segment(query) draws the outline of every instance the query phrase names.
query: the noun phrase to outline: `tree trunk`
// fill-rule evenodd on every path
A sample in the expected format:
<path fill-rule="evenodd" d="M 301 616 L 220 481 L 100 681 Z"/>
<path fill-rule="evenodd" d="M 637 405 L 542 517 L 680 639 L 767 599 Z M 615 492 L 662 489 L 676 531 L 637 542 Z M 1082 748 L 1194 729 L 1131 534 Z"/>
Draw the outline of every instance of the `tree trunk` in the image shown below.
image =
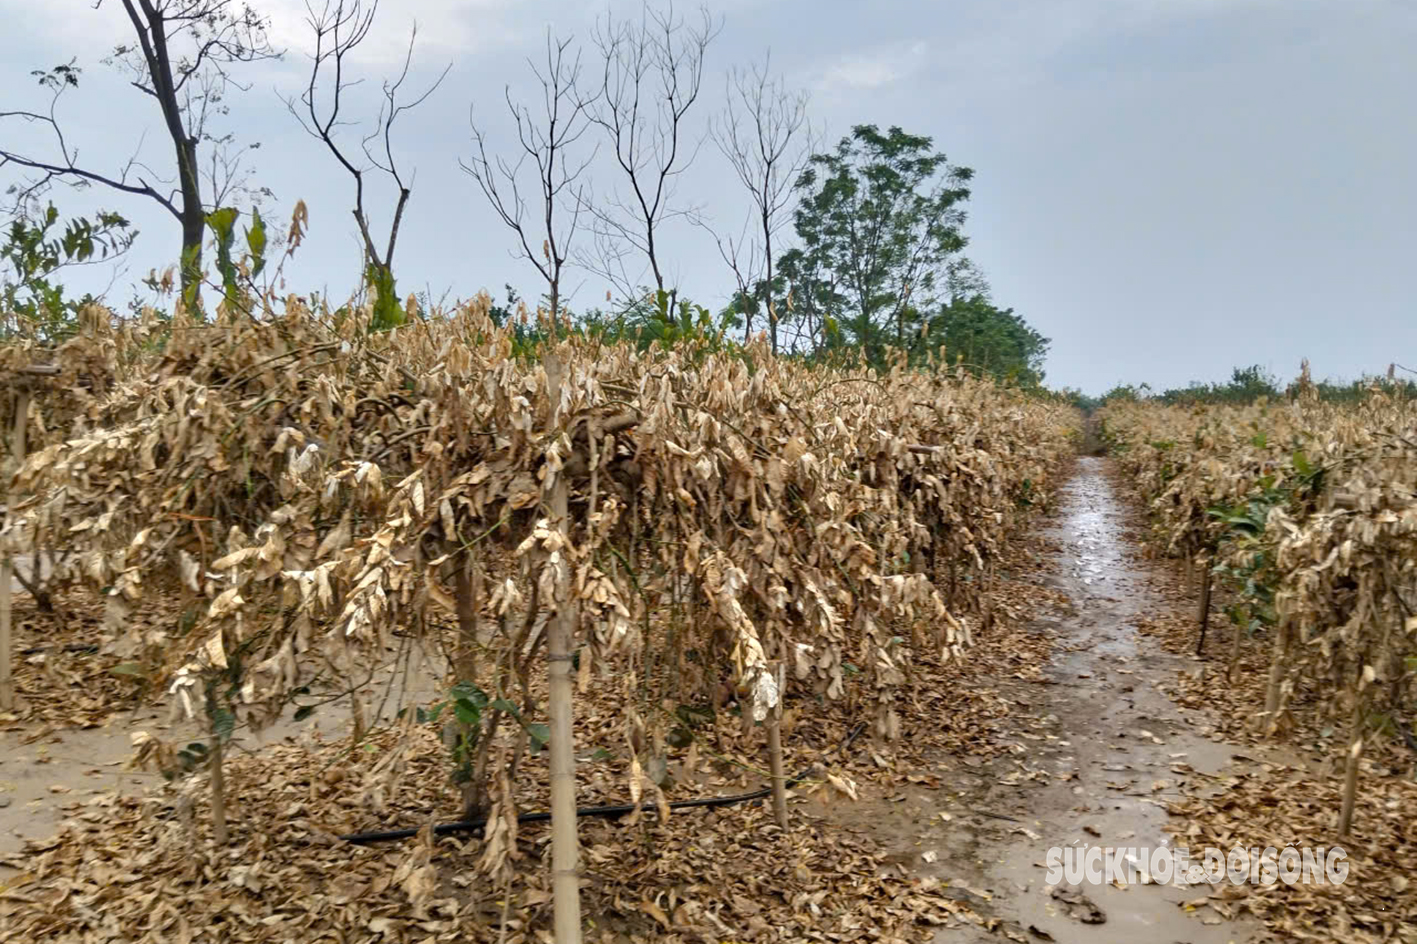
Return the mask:
<path fill-rule="evenodd" d="M 555 944 L 581 944 L 581 919 L 578 877 L 578 842 L 575 794 L 576 790 L 572 716 L 573 679 L 571 663 L 575 624 L 571 587 L 571 565 L 565 558 L 570 528 L 567 484 L 564 471 L 558 474 L 550 495 L 550 511 L 564 542 L 556 576 L 555 613 L 547 628 L 548 660 L 548 712 L 550 731 L 550 764 L 552 831 L 552 870 Z M 559 404 L 563 371 L 557 353 L 551 352 L 545 359 L 551 403 Z M 553 406 L 552 430 L 560 429 L 559 410 Z"/>
<path fill-rule="evenodd" d="M 202 250 L 205 232 L 205 209 L 202 201 L 197 160 L 197 138 L 186 133 L 175 92 L 171 90 L 170 71 L 168 84 L 158 84 L 159 97 L 176 150 L 180 196 L 180 219 L 182 230 L 182 250 L 180 270 L 182 297 L 191 312 L 196 312 L 202 275 Z M 166 60 L 165 41 L 160 60 Z"/>
<path fill-rule="evenodd" d="M 454 582 L 456 615 L 459 633 L 458 643 L 455 650 L 453 670 L 457 680 L 476 684 L 477 678 L 476 648 L 478 643 L 478 612 L 480 600 L 480 573 L 475 576 L 473 571 L 476 566 L 469 553 L 455 559 L 455 570 Z"/>
<path fill-rule="evenodd" d="M 771 350 L 775 355 L 778 351 L 778 318 L 773 299 L 773 264 L 770 216 L 765 210 L 762 215 L 762 220 L 764 235 L 765 267 L 766 276 L 765 281 L 765 310 L 769 321 Z"/>
<path fill-rule="evenodd" d="M 194 210 L 190 211 L 184 206 L 182 217 L 182 251 L 181 280 L 182 296 L 191 311 L 196 309 L 202 275 L 202 247 L 204 234 L 205 218 L 199 195 L 195 195 L 193 204 Z"/>

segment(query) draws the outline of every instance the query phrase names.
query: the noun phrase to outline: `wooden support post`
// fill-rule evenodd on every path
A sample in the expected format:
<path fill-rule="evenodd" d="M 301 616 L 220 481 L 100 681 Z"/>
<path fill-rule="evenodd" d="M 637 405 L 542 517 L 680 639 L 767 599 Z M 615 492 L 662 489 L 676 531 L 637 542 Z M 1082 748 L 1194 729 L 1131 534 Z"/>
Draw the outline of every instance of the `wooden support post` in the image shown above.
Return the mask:
<path fill-rule="evenodd" d="M 572 563 L 567 559 L 570 533 L 568 486 L 564 469 L 556 475 L 549 498 L 552 523 L 562 538 L 555 586 L 554 613 L 547 627 L 548 698 L 552 831 L 552 875 L 554 939 L 557 944 L 580 944 L 582 937 L 578 866 L 578 845 L 572 705 L 573 683 L 571 663 L 576 621 L 571 586 Z M 559 408 L 563 368 L 555 351 L 545 354 L 549 398 L 553 406 L 551 430 L 560 431 Z"/>
<path fill-rule="evenodd" d="M 13 660 L 12 621 L 12 592 L 14 579 L 11 541 L 7 535 L 0 550 L 0 710 L 11 711 L 16 706 L 12 670 Z M 16 391 L 16 404 L 13 425 L 12 452 L 16 473 L 23 463 L 26 450 L 26 421 L 30 400 L 30 391 L 22 387 Z M 6 523 L 11 519 L 10 509 L 16 499 L 11 487 L 6 488 Z M 37 560 L 31 567 L 37 578 L 40 565 Z"/>
<path fill-rule="evenodd" d="M 1356 800 L 1356 796 L 1363 744 L 1363 703 L 1364 697 L 1361 682 L 1354 694 L 1354 706 L 1346 755 L 1345 779 L 1338 827 L 1341 838 L 1345 840 L 1350 838 Z"/>
<path fill-rule="evenodd" d="M 1209 555 L 1203 555 L 1198 565 L 1199 577 L 1201 584 L 1201 593 L 1198 614 L 1199 635 L 1196 651 L 1196 656 L 1202 656 L 1208 624 L 1212 590 L 1212 581 Z"/>
<path fill-rule="evenodd" d="M 1271 655 L 1271 661 L 1266 689 L 1266 701 L 1261 730 L 1267 732 L 1273 732 L 1278 725 L 1280 697 L 1284 672 L 1287 660 L 1287 648 L 1289 633 L 1287 621 L 1281 620 L 1274 633 L 1274 643 Z"/>
<path fill-rule="evenodd" d="M 1244 636 L 1247 631 L 1247 627 L 1239 625 L 1234 625 L 1232 646 L 1227 674 L 1229 681 L 1233 683 L 1236 679 L 1238 674 Z"/>
<path fill-rule="evenodd" d="M 783 688 L 784 674 L 779 666 L 778 677 L 778 703 L 770 709 L 766 720 L 768 740 L 773 806 L 776 822 L 785 831 L 789 826 L 788 812 L 786 801 L 786 780 L 784 768 L 780 725 L 783 703 Z"/>

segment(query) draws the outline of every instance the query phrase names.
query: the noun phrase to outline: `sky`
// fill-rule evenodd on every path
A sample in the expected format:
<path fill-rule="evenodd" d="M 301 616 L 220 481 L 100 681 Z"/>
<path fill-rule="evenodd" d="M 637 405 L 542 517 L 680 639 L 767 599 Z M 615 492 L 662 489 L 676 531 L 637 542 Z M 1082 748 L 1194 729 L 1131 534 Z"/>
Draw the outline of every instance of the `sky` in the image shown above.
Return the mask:
<path fill-rule="evenodd" d="M 975 169 L 966 227 L 968 254 L 988 276 L 996 303 L 1011 307 L 1051 340 L 1046 383 L 1097 394 L 1121 381 L 1159 389 L 1227 378 L 1232 367 L 1258 363 L 1287 380 L 1308 357 L 1316 377 L 1349 378 L 1397 363 L 1417 367 L 1417 1 L 1400 0 L 718 0 L 707 7 L 724 26 L 707 53 L 704 92 L 687 119 L 696 141 L 723 107 L 726 70 L 770 57 L 773 70 L 810 96 L 810 117 L 827 145 L 864 122 L 930 136 L 951 161 Z M 394 148 L 403 168 L 417 169 L 395 259 L 400 289 L 463 298 L 510 283 L 534 298 L 539 278 L 458 162 L 471 156 L 470 114 L 486 128 L 490 151 L 513 144 L 503 94 L 519 99 L 536 91 L 527 59 L 543 53 L 547 28 L 586 44 L 586 72 L 597 70 L 589 40 L 597 15 L 637 13 L 639 3 L 590 4 L 552 0 L 386 0 L 353 68 L 365 81 L 348 94 L 351 120 L 373 120 L 382 79 L 398 70 L 412 25 L 419 27 L 411 88 L 451 71 L 423 107 L 402 117 Z M 250 154 L 258 182 L 275 193 L 262 212 L 283 228 L 297 199 L 309 207 L 309 235 L 285 270 L 288 290 L 349 293 L 360 264 L 351 179 L 295 122 L 281 101 L 308 80 L 310 37 L 303 0 L 253 0 L 286 57 L 240 72 L 250 91 L 233 95 L 219 129 L 261 146 Z M 43 108 L 48 101 L 28 73 L 73 59 L 85 71 L 59 112 L 82 163 L 114 173 L 135 153 L 160 172 L 173 164 L 155 106 L 102 59 L 132 34 L 118 0 L 0 0 L 0 110 Z M 83 273 L 121 307 L 138 277 L 174 262 L 180 235 L 175 221 L 148 200 L 93 190 L 54 194 L 65 214 L 106 206 L 127 214 L 142 233 L 124 268 Z M 707 230 L 680 222 L 666 228 L 662 240 L 672 280 L 688 297 L 718 306 L 734 284 Z M 737 231 L 750 205 L 725 159 L 706 141 L 675 194 L 719 232 Z M 568 272 L 573 307 L 603 303 L 608 283 L 587 270 Z M 47 139 L 4 119 L 0 142 L 46 153 Z M 387 227 L 393 194 L 380 184 L 368 196 L 376 228 Z M 589 170 L 593 188 L 615 182 L 602 153 Z M 0 167 L 0 187 L 15 179 Z"/>

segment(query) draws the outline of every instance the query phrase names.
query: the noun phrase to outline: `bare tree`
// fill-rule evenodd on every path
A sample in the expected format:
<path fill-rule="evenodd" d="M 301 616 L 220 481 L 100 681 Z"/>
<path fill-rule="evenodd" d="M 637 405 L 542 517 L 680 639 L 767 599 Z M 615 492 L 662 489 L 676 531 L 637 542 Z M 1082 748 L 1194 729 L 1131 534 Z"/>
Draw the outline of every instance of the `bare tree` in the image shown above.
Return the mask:
<path fill-rule="evenodd" d="M 580 94 L 581 57 L 578 50 L 570 57 L 572 39 L 557 40 L 548 29 L 544 65 L 527 61 L 543 92 L 537 114 L 527 105 L 514 102 L 508 86 L 503 95 L 517 128 L 517 147 L 514 159 L 488 156 L 485 131 L 473 121 L 472 130 L 477 153 L 460 167 L 473 177 L 500 220 L 516 234 L 518 245 L 515 255 L 530 260 L 546 283 L 552 318 L 559 317 L 561 304 L 561 280 L 588 196 L 579 180 L 596 153 L 572 160 L 571 153 L 590 125 L 590 113 L 595 101 Z M 522 178 L 533 171 L 540 208 L 537 220 L 529 222 Z M 533 248 L 537 237 L 543 241 L 538 254 Z"/>
<path fill-rule="evenodd" d="M 118 45 L 111 60 L 131 72 L 130 85 L 157 102 L 166 132 L 175 151 L 176 175 L 165 178 L 133 156 L 114 173 L 79 164 L 79 150 L 68 141 L 58 115 L 58 102 L 66 90 L 77 87 L 81 70 L 72 63 L 33 73 L 52 96 L 45 112 L 17 111 L 0 112 L 0 118 L 46 125 L 57 153 L 47 159 L 0 148 L 0 167 L 14 165 L 39 174 L 18 187 L 21 202 L 61 179 L 80 185 L 97 184 L 154 200 L 180 222 L 182 238 L 181 274 L 184 297 L 191 301 L 201 276 L 201 257 L 207 208 L 218 206 L 241 180 L 241 150 L 233 150 L 233 136 L 212 134 L 209 120 L 226 113 L 223 96 L 232 88 L 247 89 L 233 78 L 232 67 L 280 56 L 268 44 L 265 21 L 248 6 L 225 0 L 120 0 L 136 37 L 136 45 Z M 199 163 L 199 149 L 205 144 L 215 153 L 208 168 Z"/>
<path fill-rule="evenodd" d="M 411 194 L 411 179 L 406 182 L 394 157 L 392 129 L 399 115 L 422 104 L 437 89 L 452 67 L 450 62 L 424 92 L 401 104 L 398 99 L 410 70 L 418 26 L 412 28 L 402 68 L 396 80 L 382 82 L 382 102 L 373 129 L 359 142 L 364 161 L 356 163 L 336 139 L 339 127 L 350 123 L 340 120 L 343 93 L 361 80 L 348 80 L 346 58 L 369 36 L 378 8 L 378 0 L 373 0 L 365 10 L 360 0 L 327 0 L 319 13 L 307 2 L 307 21 L 315 37 L 310 80 L 298 99 L 286 98 L 287 107 L 305 131 L 322 142 L 342 167 L 355 179 L 355 204 L 352 211 L 361 236 L 369 281 L 377 288 L 380 308 L 394 307 L 392 263 L 403 215 Z M 397 192 L 387 238 L 382 249 L 375 241 L 365 198 L 366 175 L 377 170 L 391 179 Z M 330 76 L 326 103 L 320 99 L 322 73 Z M 397 321 L 391 310 L 381 320 L 376 309 L 376 322 Z"/>
<path fill-rule="evenodd" d="M 658 290 L 665 291 L 665 276 L 660 254 L 659 230 L 667 219 L 693 215 L 692 209 L 675 205 L 674 186 L 678 177 L 693 163 L 700 142 L 691 141 L 685 119 L 701 92 L 705 50 L 721 28 L 703 7 L 695 23 L 676 17 L 671 6 L 661 13 L 644 6 L 639 22 L 615 22 L 609 15 L 596 26 L 595 41 L 604 62 L 601 92 L 593 116 L 613 146 L 614 158 L 629 193 L 612 189 L 600 204 L 590 208 L 599 258 L 586 261 L 587 266 L 610 279 L 628 294 L 635 290 L 624 264 L 628 256 L 642 256 Z"/>
<path fill-rule="evenodd" d="M 750 337 L 753 317 L 757 307 L 761 271 L 759 267 L 762 257 L 761 249 L 755 234 L 753 219 L 747 218 L 736 236 L 723 236 L 703 220 L 695 221 L 713 237 L 721 257 L 734 276 L 736 289 L 734 299 L 730 304 L 730 310 L 743 316 L 745 327 L 745 341 Z"/>
<path fill-rule="evenodd" d="M 795 185 L 812 152 L 812 133 L 807 117 L 808 94 L 789 91 L 781 78 L 770 76 L 770 54 L 760 66 L 731 70 L 727 83 L 728 104 L 720 117 L 711 126 L 711 135 L 752 198 L 754 218 L 760 239 L 764 277 L 761 283 L 762 305 L 768 319 L 772 350 L 778 351 L 778 315 L 773 297 L 775 235 L 789 220 Z M 744 338 L 751 334 L 751 314 L 748 315 Z"/>

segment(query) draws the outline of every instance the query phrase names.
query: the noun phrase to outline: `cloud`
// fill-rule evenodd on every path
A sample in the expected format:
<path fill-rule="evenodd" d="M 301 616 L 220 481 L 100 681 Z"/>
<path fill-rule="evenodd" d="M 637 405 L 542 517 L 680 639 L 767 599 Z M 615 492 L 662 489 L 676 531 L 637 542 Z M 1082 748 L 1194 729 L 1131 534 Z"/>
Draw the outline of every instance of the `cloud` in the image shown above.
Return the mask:
<path fill-rule="evenodd" d="M 927 47 L 925 42 L 917 41 L 910 44 L 898 43 L 880 47 L 869 52 L 848 54 L 829 67 L 817 78 L 816 85 L 824 91 L 847 90 L 874 90 L 901 80 L 919 68 L 923 62 Z"/>
<path fill-rule="evenodd" d="M 416 59 L 446 58 L 450 55 L 481 51 L 508 42 L 515 35 L 507 16 L 514 6 L 513 0 L 400 0 L 380 4 L 373 29 L 352 58 L 359 64 L 385 67 L 402 62 L 407 50 L 410 29 L 417 24 Z M 306 50 L 311 44 L 310 16 L 305 0 L 262 0 L 257 8 L 271 19 L 269 33 L 273 45 L 296 52 Z M 310 6 L 319 14 L 326 0 L 310 0 Z"/>
<path fill-rule="evenodd" d="M 417 22 L 418 34 L 415 56 L 446 58 L 505 45 L 517 35 L 511 17 L 517 6 L 514 0 L 385 0 L 379 7 L 374 28 L 353 58 L 361 65 L 386 66 L 401 62 L 407 48 L 410 27 Z M 54 48 L 65 60 L 71 55 L 87 61 L 108 54 L 117 43 L 132 41 L 132 27 L 120 2 L 112 0 L 92 9 L 69 1 L 34 3 L 30 0 L 0 0 L 0 22 L 24 23 L 24 45 L 0 40 L 0 50 L 7 55 L 38 46 Z M 301 53 L 311 44 L 306 0 L 252 0 L 252 6 L 270 21 L 268 36 L 274 48 L 289 50 L 288 59 L 300 64 L 305 59 Z M 326 0 L 309 0 L 318 15 Z M 363 0 L 366 10 L 371 0 Z"/>

